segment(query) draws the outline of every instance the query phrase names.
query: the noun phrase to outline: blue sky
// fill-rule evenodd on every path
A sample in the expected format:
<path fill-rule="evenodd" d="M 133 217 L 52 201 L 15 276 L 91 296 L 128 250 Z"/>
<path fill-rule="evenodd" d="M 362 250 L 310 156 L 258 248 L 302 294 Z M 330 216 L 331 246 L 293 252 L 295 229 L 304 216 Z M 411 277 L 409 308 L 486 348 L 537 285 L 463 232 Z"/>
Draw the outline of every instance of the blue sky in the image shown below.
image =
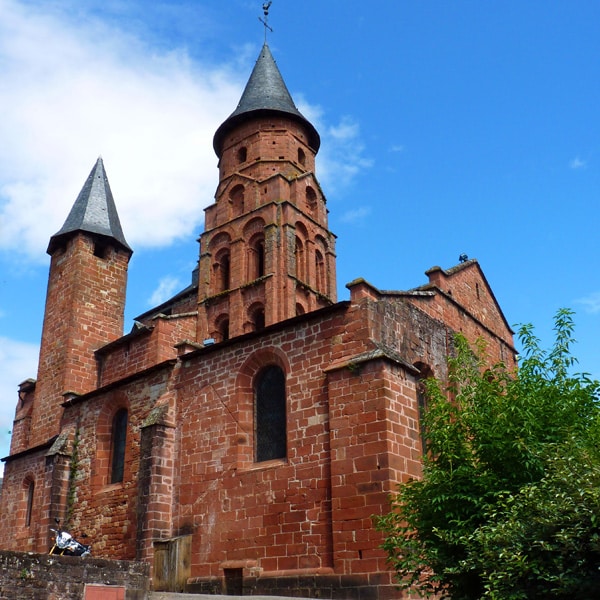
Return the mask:
<path fill-rule="evenodd" d="M 426 282 L 424 271 L 435 265 L 452 268 L 461 253 L 478 259 L 510 324 L 533 323 L 545 346 L 552 340 L 552 317 L 560 306 L 575 309 L 578 367 L 600 378 L 600 281 L 597 273 L 600 172 L 600 4 L 595 0 L 412 1 L 274 0 L 271 8 L 269 45 L 296 103 L 322 134 L 317 174 L 327 197 L 332 231 L 337 234 L 339 300 L 347 298 L 345 283 L 362 276 L 380 289 L 408 289 Z M 0 455 L 7 455 L 18 382 L 35 376 L 49 259 L 45 252 L 49 237 L 60 228 L 97 157 L 102 155 L 128 242 L 136 251 L 130 263 L 126 331 L 134 317 L 187 285 L 197 258 L 197 237 L 203 227 L 203 208 L 212 202 L 217 180 L 217 161 L 211 146 L 214 130 L 234 109 L 263 42 L 261 0 L 154 1 L 128 0 L 0 0 L 0 255 Z"/>

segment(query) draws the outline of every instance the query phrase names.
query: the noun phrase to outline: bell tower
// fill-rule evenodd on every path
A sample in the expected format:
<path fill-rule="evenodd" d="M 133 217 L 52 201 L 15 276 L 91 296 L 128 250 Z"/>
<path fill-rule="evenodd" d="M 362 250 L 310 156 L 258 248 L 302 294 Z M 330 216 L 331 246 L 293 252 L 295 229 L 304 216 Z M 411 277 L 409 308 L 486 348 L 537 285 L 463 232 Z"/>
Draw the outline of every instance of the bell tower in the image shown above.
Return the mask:
<path fill-rule="evenodd" d="M 315 158 L 320 146 L 319 134 L 314 127 L 296 108 L 269 48 L 265 43 L 236 109 L 216 131 L 212 144 L 219 159 L 219 180 L 214 203 L 206 209 L 205 230 L 200 239 L 198 314 L 198 340 L 213 338 L 219 342 L 328 305 L 336 302 L 335 237 L 328 229 L 326 201 L 315 175 Z"/>
<path fill-rule="evenodd" d="M 51 258 L 37 379 L 32 414 L 29 447 L 44 443 L 59 432 L 62 411 L 60 407 L 66 392 L 81 394 L 91 391 L 97 385 L 97 367 L 94 350 L 122 335 L 128 263 L 132 252 L 124 237 L 102 160 L 100 157 L 91 171 L 62 228 L 51 237 L 47 251 Z"/>

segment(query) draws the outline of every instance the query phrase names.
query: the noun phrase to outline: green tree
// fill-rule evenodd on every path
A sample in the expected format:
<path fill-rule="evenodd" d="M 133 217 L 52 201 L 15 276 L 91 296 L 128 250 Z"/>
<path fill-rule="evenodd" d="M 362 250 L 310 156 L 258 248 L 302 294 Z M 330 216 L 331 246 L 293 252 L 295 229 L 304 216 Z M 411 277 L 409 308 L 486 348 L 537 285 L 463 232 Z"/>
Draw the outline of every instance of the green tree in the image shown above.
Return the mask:
<path fill-rule="evenodd" d="M 426 597 L 436 594 L 456 600 L 488 599 L 501 600 L 540 599 L 589 600 L 600 595 L 600 383 L 583 374 L 572 374 L 575 360 L 571 354 L 573 326 L 572 312 L 563 308 L 555 318 L 555 343 L 549 351 L 542 351 L 530 325 L 521 327 L 519 335 L 524 350 L 515 373 L 500 364 L 487 369 L 482 346 L 473 350 L 462 336 L 457 336 L 455 356 L 449 359 L 449 385 L 432 380 L 427 383 L 428 406 L 423 423 L 427 445 L 422 478 L 401 484 L 392 499 L 391 513 L 376 518 L 376 526 L 385 534 L 384 546 L 401 588 Z"/>

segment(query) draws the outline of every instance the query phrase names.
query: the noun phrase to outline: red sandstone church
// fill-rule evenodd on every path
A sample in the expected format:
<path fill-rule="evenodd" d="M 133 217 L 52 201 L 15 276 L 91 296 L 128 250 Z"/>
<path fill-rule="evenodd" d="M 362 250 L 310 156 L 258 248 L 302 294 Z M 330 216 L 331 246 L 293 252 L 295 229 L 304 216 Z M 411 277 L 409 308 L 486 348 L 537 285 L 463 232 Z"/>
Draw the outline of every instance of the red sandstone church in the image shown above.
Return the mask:
<path fill-rule="evenodd" d="M 486 340 L 491 360 L 514 361 L 513 335 L 477 262 L 469 259 L 446 271 L 436 266 L 428 271 L 429 283 L 409 291 L 381 291 L 360 278 L 349 284 L 350 300 L 337 302 L 335 237 L 328 228 L 326 202 L 314 170 L 320 139 L 315 127 L 297 110 L 268 48 L 264 45 L 236 110 L 218 129 L 212 142 L 220 163 L 215 203 L 207 208 L 198 264 L 188 287 L 163 304 L 139 316 L 130 332 L 122 335 L 128 261 L 132 254 L 122 230 L 102 161 L 96 163 L 61 230 L 49 239 L 51 263 L 37 379 L 20 383 L 10 454 L 6 459 L 0 514 L 0 549 L 46 552 L 52 543 L 49 529 L 57 516 L 74 532 L 88 532 L 94 556 L 151 563 L 154 589 L 245 594 L 261 593 L 329 598 L 396 598 L 397 593 L 370 516 L 388 511 L 388 494 L 404 479 L 419 476 L 421 446 L 419 415 L 423 408 L 419 381 L 431 375 L 443 378 L 455 331 Z"/>

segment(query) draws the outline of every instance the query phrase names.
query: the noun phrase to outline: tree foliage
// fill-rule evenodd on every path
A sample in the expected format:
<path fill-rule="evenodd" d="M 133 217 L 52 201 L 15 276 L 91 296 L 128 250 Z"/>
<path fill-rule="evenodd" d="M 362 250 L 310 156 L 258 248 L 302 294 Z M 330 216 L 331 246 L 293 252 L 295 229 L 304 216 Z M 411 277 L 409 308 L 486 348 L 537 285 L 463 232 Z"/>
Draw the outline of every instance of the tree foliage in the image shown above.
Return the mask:
<path fill-rule="evenodd" d="M 515 373 L 500 364 L 486 369 L 483 348 L 472 349 L 463 337 L 456 337 L 456 355 L 449 360 L 449 385 L 432 380 L 427 383 L 427 409 L 422 420 L 427 444 L 422 479 L 401 484 L 393 497 L 391 513 L 376 518 L 377 527 L 385 533 L 384 546 L 401 588 L 422 596 L 439 595 L 456 600 L 585 599 L 596 597 L 600 588 L 600 384 L 584 374 L 572 374 L 575 361 L 570 351 L 573 329 L 572 312 L 561 309 L 555 319 L 555 343 L 549 351 L 542 351 L 530 325 L 521 327 L 519 335 L 524 350 Z"/>

